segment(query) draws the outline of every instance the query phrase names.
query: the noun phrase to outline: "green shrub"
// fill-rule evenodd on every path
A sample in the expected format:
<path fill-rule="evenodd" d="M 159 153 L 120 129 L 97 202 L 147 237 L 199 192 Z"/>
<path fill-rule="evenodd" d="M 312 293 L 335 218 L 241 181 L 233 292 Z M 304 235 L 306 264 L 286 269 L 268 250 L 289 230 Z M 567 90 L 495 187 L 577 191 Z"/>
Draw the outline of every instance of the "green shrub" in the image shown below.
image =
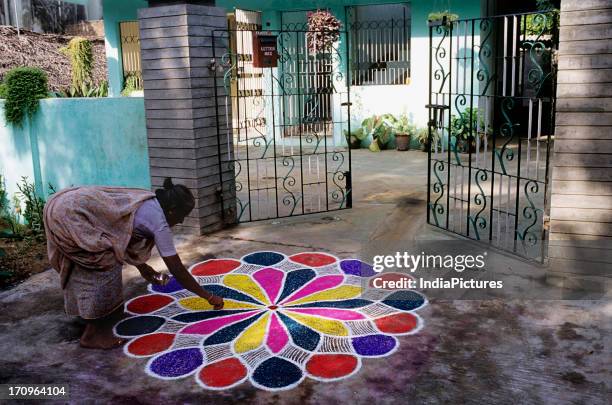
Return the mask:
<path fill-rule="evenodd" d="M 448 10 L 443 10 L 445 11 L 433 12 L 429 13 L 428 17 L 428 21 L 444 21 L 444 19 L 446 19 L 446 23 L 450 23 L 455 21 L 459 19 L 459 18 L 458 14 L 452 13 Z"/>
<path fill-rule="evenodd" d="M 3 176 L 1 174 L 0 176 L 0 215 L 1 215 L 7 210 L 8 206 L 8 194 L 6 190 L 5 180 Z"/>
<path fill-rule="evenodd" d="M 66 47 L 60 49 L 61 52 L 70 58 L 71 67 L 72 87 L 79 89 L 85 84 L 89 84 L 92 82 L 93 62 L 93 49 L 90 41 L 81 37 L 75 37 L 71 39 Z"/>
<path fill-rule="evenodd" d="M 6 99 L 7 97 L 7 88 L 6 84 L 2 83 L 0 83 L 0 99 Z"/>
<path fill-rule="evenodd" d="M 26 177 L 22 177 L 22 182 L 17 184 L 19 191 L 19 195 L 25 204 L 25 208 L 23 212 L 23 216 L 27 223 L 28 227 L 34 236 L 40 236 L 44 235 L 43 212 L 45 200 L 37 195 L 34 183 L 30 183 Z"/>
<path fill-rule="evenodd" d="M 129 96 L 132 92 L 142 90 L 142 86 L 136 75 L 128 75 L 125 80 L 124 88 L 123 89 L 121 93 L 122 96 Z"/>
<path fill-rule="evenodd" d="M 371 137 L 372 141 L 369 148 L 372 152 L 377 152 L 383 149 L 385 149 L 392 139 L 393 132 L 390 121 L 394 117 L 390 114 L 384 114 L 379 116 L 375 115 L 362 121 L 362 127 L 365 137 Z"/>
<path fill-rule="evenodd" d="M 5 178 L 0 174 L 0 238 L 5 237 L 20 238 L 25 227 L 19 222 L 19 216 L 18 212 L 20 208 L 20 201 L 18 197 L 14 196 L 12 201 L 15 209 L 11 208 L 7 190 L 6 189 Z"/>
<path fill-rule="evenodd" d="M 453 114 L 451 116 L 451 135 L 463 140 L 467 140 L 474 136 L 478 131 L 478 134 L 481 138 L 492 133 L 492 129 L 490 125 L 485 129 L 485 124 L 484 115 L 476 107 L 472 108 L 468 107 L 457 116 Z M 469 132 L 471 128 L 472 133 Z"/>
<path fill-rule="evenodd" d="M 64 89 L 53 94 L 57 97 L 63 98 L 86 97 L 86 98 L 93 97 L 108 97 L 108 81 L 102 81 L 99 85 L 95 85 L 90 83 L 84 83 L 79 89 L 73 86 Z"/>
<path fill-rule="evenodd" d="M 351 149 L 359 149 L 363 140 L 367 137 L 367 134 L 365 133 L 363 128 L 358 128 L 354 130 L 349 134 L 348 130 L 344 129 L 343 133 Z"/>
<path fill-rule="evenodd" d="M 6 122 L 14 125 L 21 126 L 26 115 L 30 117 L 37 111 L 39 104 L 39 99 L 47 97 L 48 92 L 47 81 L 47 76 L 45 72 L 38 68 L 30 67 L 18 67 L 7 72 L 4 79 L 4 84 L 6 88 L 5 117 Z"/>

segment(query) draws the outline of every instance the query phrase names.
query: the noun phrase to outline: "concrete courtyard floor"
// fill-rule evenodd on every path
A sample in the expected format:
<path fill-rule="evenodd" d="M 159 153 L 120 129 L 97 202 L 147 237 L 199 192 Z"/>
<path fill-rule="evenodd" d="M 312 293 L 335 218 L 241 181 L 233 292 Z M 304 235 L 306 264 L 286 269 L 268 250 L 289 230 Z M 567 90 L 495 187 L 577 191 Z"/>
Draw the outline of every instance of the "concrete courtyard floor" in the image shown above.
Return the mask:
<path fill-rule="evenodd" d="M 418 334 L 400 337 L 400 350 L 386 359 L 365 359 L 361 371 L 348 379 L 333 383 L 324 383 L 307 379 L 294 389 L 277 393 L 259 390 L 246 383 L 227 391 L 205 391 L 191 378 L 175 381 L 162 381 L 147 376 L 143 370 L 145 361 L 126 357 L 120 349 L 105 352 L 80 349 L 77 341 L 84 325 L 63 313 L 63 300 L 56 273 L 49 270 L 0 295 L 1 362 L 0 383 L 70 383 L 71 402 L 80 403 L 99 401 L 117 403 L 199 403 L 316 404 L 320 403 L 511 404 L 547 403 L 554 404 L 609 404 L 612 384 L 611 368 L 612 304 L 608 290 L 603 298 L 588 300 L 542 300 L 520 299 L 510 296 L 484 300 L 444 300 L 429 296 L 431 304 L 419 311 L 426 325 Z M 354 208 L 350 210 L 240 225 L 205 237 L 180 238 L 179 253 L 186 263 L 191 264 L 213 256 L 238 258 L 255 250 L 274 250 L 289 254 L 304 251 L 330 252 L 340 257 L 357 257 L 370 245 L 401 242 L 407 251 L 415 238 L 451 238 L 425 224 L 426 154 L 415 151 L 374 153 L 358 150 L 353 156 Z M 517 286 L 535 287 L 547 294 L 555 289 L 543 281 L 547 270 L 495 252 L 491 258 L 497 271 L 514 278 Z M 124 294 L 127 299 L 146 293 L 146 285 L 134 267 L 124 269 Z M 157 269 L 163 269 L 161 260 L 157 258 L 151 262 Z"/>

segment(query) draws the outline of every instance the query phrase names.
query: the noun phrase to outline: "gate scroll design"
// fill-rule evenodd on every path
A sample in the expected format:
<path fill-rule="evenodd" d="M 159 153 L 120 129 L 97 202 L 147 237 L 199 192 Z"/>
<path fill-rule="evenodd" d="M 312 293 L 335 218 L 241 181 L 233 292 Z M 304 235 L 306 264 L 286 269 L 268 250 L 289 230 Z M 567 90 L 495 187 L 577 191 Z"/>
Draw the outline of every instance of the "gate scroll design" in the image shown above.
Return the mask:
<path fill-rule="evenodd" d="M 219 172 L 234 176 L 235 183 L 224 180 L 223 201 L 224 211 L 229 211 L 237 222 L 245 222 L 286 217 L 351 208 L 351 153 L 346 141 L 345 131 L 350 133 L 350 98 L 347 33 L 340 32 L 339 39 L 325 51 L 314 51 L 307 44 L 313 32 L 302 26 L 293 24 L 280 30 L 265 30 L 244 24 L 213 32 L 214 58 L 216 62 L 215 88 L 222 88 L 224 94 L 215 97 L 219 122 L 217 138 L 220 148 Z M 277 36 L 278 63 L 276 67 L 253 67 L 253 37 L 259 33 Z M 229 52 L 224 48 L 222 54 L 215 38 L 229 38 L 230 47 Z"/>
<path fill-rule="evenodd" d="M 553 12 L 538 12 L 449 21 L 430 22 L 429 33 L 429 105 L 428 198 L 427 220 L 429 224 L 472 239 L 486 241 L 496 247 L 538 262 L 546 261 L 549 181 L 554 125 L 556 74 L 553 55 L 558 43 L 557 14 Z"/>

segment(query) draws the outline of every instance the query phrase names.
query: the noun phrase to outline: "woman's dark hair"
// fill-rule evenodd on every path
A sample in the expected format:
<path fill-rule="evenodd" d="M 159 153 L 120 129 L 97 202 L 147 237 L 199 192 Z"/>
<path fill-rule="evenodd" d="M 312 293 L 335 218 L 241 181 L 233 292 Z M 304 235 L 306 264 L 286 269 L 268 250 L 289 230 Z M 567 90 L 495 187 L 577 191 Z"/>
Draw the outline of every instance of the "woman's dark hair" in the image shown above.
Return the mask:
<path fill-rule="evenodd" d="M 171 178 L 166 178 L 163 184 L 163 188 L 155 191 L 156 196 L 163 210 L 167 212 L 171 210 L 181 216 L 187 216 L 192 211 L 195 206 L 195 200 L 191 191 L 186 186 L 178 184 L 174 185 Z"/>

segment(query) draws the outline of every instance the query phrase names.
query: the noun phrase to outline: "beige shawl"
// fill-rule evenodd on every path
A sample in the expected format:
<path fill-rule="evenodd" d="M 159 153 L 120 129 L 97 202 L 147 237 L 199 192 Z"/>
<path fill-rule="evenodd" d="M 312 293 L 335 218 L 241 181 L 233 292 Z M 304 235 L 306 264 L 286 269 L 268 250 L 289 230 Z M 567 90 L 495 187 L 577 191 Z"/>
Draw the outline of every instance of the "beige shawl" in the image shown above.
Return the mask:
<path fill-rule="evenodd" d="M 150 240 L 131 240 L 135 213 L 144 201 L 155 197 L 154 193 L 139 189 L 115 187 L 76 187 L 63 190 L 53 195 L 46 204 L 44 210 L 44 223 L 46 234 L 49 260 L 52 267 L 58 271 L 64 288 L 74 265 L 94 270 L 110 270 L 120 263 L 136 265 L 146 262 L 149 258 L 154 242 Z"/>

